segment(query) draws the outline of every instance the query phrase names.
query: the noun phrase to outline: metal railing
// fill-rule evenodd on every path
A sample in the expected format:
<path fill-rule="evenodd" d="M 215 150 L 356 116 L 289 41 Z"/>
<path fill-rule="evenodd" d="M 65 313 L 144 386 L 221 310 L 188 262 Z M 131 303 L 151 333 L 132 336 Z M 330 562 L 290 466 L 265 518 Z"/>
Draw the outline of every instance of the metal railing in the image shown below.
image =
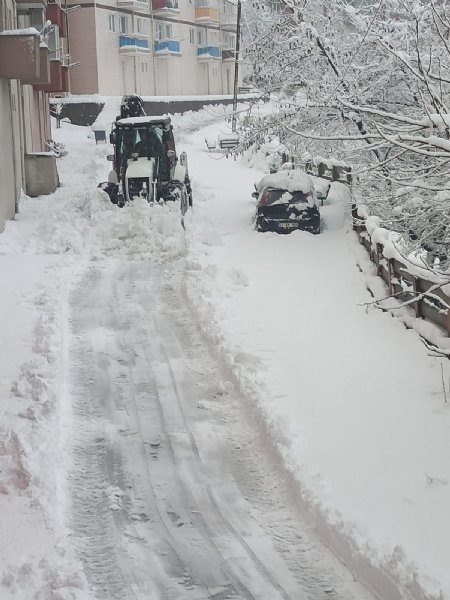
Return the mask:
<path fill-rule="evenodd" d="M 221 58 L 221 51 L 219 47 L 213 46 L 202 46 L 197 49 L 197 53 L 198 57 L 202 57 L 206 58 L 208 57 L 217 58 Z"/>
<path fill-rule="evenodd" d="M 180 53 L 180 42 L 176 40 L 168 39 L 166 40 L 162 40 L 154 42 L 154 52 L 161 52 Z"/>
<path fill-rule="evenodd" d="M 136 47 L 145 49 L 149 49 L 149 44 L 147 39 L 140 38 L 131 36 L 120 35 L 119 40 L 119 48 Z"/>

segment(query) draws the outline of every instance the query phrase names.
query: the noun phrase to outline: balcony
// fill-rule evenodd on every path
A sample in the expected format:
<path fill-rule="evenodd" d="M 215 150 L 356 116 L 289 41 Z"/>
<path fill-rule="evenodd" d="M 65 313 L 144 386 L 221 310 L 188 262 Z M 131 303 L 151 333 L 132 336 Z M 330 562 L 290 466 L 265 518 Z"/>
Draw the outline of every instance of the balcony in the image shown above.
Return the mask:
<path fill-rule="evenodd" d="M 197 55 L 199 60 L 205 60 L 203 61 L 212 60 L 220 60 L 222 57 L 221 51 L 219 47 L 211 46 L 204 46 L 197 49 Z"/>
<path fill-rule="evenodd" d="M 22 13 L 30 9 L 46 9 L 47 5 L 47 0 L 16 0 L 16 5 L 18 13 Z"/>
<path fill-rule="evenodd" d="M 48 48 L 45 44 L 41 44 L 40 51 L 40 74 L 38 78 L 34 81 L 32 83 L 34 87 L 36 86 L 45 85 L 49 84 L 51 80 L 51 72 L 50 57 L 51 55 Z"/>
<path fill-rule="evenodd" d="M 152 0 L 152 10 L 154 16 L 162 16 L 166 15 L 177 14 L 180 12 L 178 0 Z"/>
<path fill-rule="evenodd" d="M 61 93 L 69 91 L 69 84 L 68 67 L 62 65 L 60 60 L 50 60 L 50 82 L 45 84 L 33 85 L 36 90 L 48 93 Z"/>
<path fill-rule="evenodd" d="M 220 16 L 220 28 L 224 31 L 237 32 L 237 12 L 231 12 L 227 11 L 226 13 L 222 12 Z"/>
<path fill-rule="evenodd" d="M 67 37 L 66 24 L 66 16 L 61 7 L 58 3 L 52 2 L 47 5 L 46 16 L 47 20 L 49 20 L 55 25 L 59 26 L 59 33 L 60 37 Z"/>
<path fill-rule="evenodd" d="M 154 49 L 155 55 L 160 56 L 167 56 L 172 55 L 179 56 L 181 55 L 180 46 L 180 42 L 176 40 L 167 39 L 165 40 L 156 41 L 154 45 Z"/>
<path fill-rule="evenodd" d="M 0 33 L 0 77 L 8 79 L 20 79 L 24 85 L 38 81 L 41 76 L 41 61 L 40 38 L 37 31 L 34 33 L 24 33 L 17 30 L 11 30 Z"/>
<path fill-rule="evenodd" d="M 148 40 L 149 39 L 132 36 L 120 35 L 119 40 L 119 53 L 125 53 L 148 52 L 150 51 Z"/>
<path fill-rule="evenodd" d="M 217 8 L 207 7 L 195 7 L 195 19 L 196 23 L 210 24 L 219 22 L 219 11 Z"/>
<path fill-rule="evenodd" d="M 138 10 L 148 10 L 149 6 L 149 4 L 148 0 L 116 0 L 117 2 L 117 6 L 120 7 L 126 7 Z"/>
<path fill-rule="evenodd" d="M 146 13 L 148 10 L 148 0 L 117 0 L 117 6 L 121 6 L 119 7 L 125 6 L 128 8 L 133 8 L 137 10 L 144 10 Z"/>
<path fill-rule="evenodd" d="M 222 51 L 222 61 L 227 63 L 231 62 L 235 62 L 235 49 L 225 49 L 223 50 Z"/>

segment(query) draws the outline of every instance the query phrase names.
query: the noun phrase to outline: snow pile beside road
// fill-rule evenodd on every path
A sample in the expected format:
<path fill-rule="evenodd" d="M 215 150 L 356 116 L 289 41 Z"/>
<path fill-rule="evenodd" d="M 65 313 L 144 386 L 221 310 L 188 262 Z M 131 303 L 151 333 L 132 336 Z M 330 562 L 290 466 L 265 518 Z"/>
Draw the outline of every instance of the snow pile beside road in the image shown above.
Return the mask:
<path fill-rule="evenodd" d="M 413 597 L 450 598 L 450 522 L 447 515 L 450 498 L 449 436 L 450 416 L 443 387 L 450 374 L 449 362 L 432 359 L 414 331 L 406 330 L 400 321 L 369 307 L 372 299 L 366 287 L 366 277 L 357 269 L 355 255 L 361 247 L 344 226 L 347 196 L 341 186 L 331 192 L 328 205 L 322 208 L 327 229 L 317 237 L 299 231 L 286 236 L 256 233 L 251 225 L 255 206 L 250 197 L 253 183 L 261 175 L 243 168 L 242 163 L 222 160 L 201 150 L 200 134 L 192 136 L 189 152 L 194 179 L 195 214 L 187 221 L 188 247 L 186 294 L 201 327 L 246 398 L 252 417 L 266 434 L 268 444 L 297 482 L 301 504 L 309 510 L 318 530 L 359 576 L 377 589 L 382 597 Z M 214 132 L 212 127 L 202 130 L 203 137 Z"/>
<path fill-rule="evenodd" d="M 20 204 L 20 213 L 15 221 L 6 222 L 5 235 L 0 236 L 0 254 L 6 254 L 23 253 L 31 255 L 54 254 L 80 254 L 83 250 L 86 232 L 89 225 L 89 208 L 87 197 L 67 197 L 61 189 L 53 196 L 34 198 L 22 196 Z"/>
<path fill-rule="evenodd" d="M 2 357 L 2 376 L 0 382 L 0 511 L 3 516 L 0 522 L 0 594 L 2 600 L 28 600 L 32 597 L 41 600 L 84 600 L 90 597 L 82 571 L 67 542 L 65 529 L 61 519 L 63 492 L 58 474 L 64 462 L 64 449 L 60 445 L 59 408 L 61 392 L 59 377 L 62 362 L 59 353 L 62 325 L 60 315 L 67 275 L 63 257 L 51 255 L 33 256 L 13 253 L 0 255 L 1 288 L 0 313 L 4 315 L 0 340 L 0 353 Z M 9 230 L 1 236 L 3 252 L 8 241 L 18 243 L 16 230 L 11 240 Z"/>
<path fill-rule="evenodd" d="M 63 516 L 66 500 L 65 494 L 66 450 L 61 422 L 64 402 L 62 339 L 65 334 L 64 307 L 75 263 L 85 252 L 89 229 L 89 191 L 93 183 L 86 181 L 97 168 L 97 154 L 85 156 L 86 132 L 65 125 L 68 140 L 74 141 L 73 154 L 58 161 L 62 184 L 55 194 L 47 197 L 31 198 L 23 197 L 16 222 L 8 222 L 0 238 L 0 312 L 3 316 L 1 327 L 0 348 L 2 363 L 0 386 L 0 511 L 4 518 L 0 519 L 0 595 L 3 600 L 87 600 L 90 596 L 81 565 L 73 555 Z"/>

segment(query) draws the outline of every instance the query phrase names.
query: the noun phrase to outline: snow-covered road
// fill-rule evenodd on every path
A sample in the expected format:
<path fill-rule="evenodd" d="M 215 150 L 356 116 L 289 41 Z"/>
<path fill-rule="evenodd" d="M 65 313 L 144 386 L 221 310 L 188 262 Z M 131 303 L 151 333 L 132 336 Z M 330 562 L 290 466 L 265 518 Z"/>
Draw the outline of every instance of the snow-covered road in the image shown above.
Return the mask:
<path fill-rule="evenodd" d="M 225 122 L 199 129 L 220 116 L 211 111 L 174 119 L 179 150 L 187 149 L 194 182 L 194 207 L 182 229 L 177 207 L 149 206 L 142 200 L 118 210 L 94 190 L 98 181 L 106 179 L 108 146 L 95 146 L 89 130 L 64 124 L 59 132 L 70 153 L 58 162 L 63 186 L 52 197 L 23 200 L 22 212 L 0 237 L 2 335 L 0 345 L 3 364 L 0 379 L 0 510 L 11 518 L 0 520 L 0 594 L 1 600 L 193 599 L 371 599 L 358 580 L 367 579 L 390 599 L 420 597 L 422 587 L 446 598 L 448 464 L 448 411 L 442 401 L 442 381 L 448 369 L 427 356 L 416 334 L 390 317 L 358 306 L 371 298 L 365 286 L 376 287 L 367 259 L 344 227 L 345 192 L 335 190 L 335 204 L 324 207 L 325 234 L 259 235 L 252 228 L 254 205 L 249 195 L 259 170 L 205 151 L 204 137 L 227 129 Z M 319 533 L 336 549 L 344 549 L 348 570 L 319 541 Z M 112 104 L 103 119 L 113 119 L 118 107 Z"/>
<path fill-rule="evenodd" d="M 320 597 L 334 589 L 334 597 L 349 597 L 344 585 L 357 586 L 327 555 L 295 513 L 279 478 L 258 446 L 257 431 L 239 422 L 243 420 L 235 390 L 218 370 L 191 323 L 181 300 L 182 263 L 177 261 L 164 269 L 150 261 L 118 260 L 113 258 L 89 263 L 70 295 L 70 333 L 67 337 L 68 387 L 72 413 L 70 420 L 73 462 L 70 472 L 69 495 L 72 537 L 95 599 L 196 598 L 282 599 Z"/>

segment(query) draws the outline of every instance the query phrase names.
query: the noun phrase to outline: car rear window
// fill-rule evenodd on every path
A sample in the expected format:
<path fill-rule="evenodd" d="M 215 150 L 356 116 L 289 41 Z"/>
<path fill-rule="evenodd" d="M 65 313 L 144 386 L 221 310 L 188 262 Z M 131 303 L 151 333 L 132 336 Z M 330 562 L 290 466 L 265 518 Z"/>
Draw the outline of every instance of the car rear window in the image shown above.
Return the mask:
<path fill-rule="evenodd" d="M 298 191 L 292 193 L 285 190 L 268 190 L 268 204 L 281 203 L 308 203 L 308 196 L 302 192 Z"/>

